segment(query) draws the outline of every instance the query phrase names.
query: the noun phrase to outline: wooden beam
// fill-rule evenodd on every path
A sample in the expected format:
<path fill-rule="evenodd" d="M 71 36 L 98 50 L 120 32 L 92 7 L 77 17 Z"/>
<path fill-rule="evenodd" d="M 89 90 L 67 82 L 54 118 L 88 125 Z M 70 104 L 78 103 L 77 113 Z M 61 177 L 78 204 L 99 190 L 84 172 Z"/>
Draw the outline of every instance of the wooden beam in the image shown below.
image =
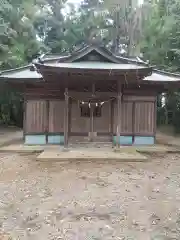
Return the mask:
<path fill-rule="evenodd" d="M 95 95 L 95 99 L 99 98 L 101 99 L 105 98 L 109 99 L 111 97 L 117 97 L 117 93 L 115 92 L 95 92 L 94 87 L 93 87 L 92 91 L 88 92 L 73 91 L 69 91 L 69 95 L 73 97 L 73 98 L 85 100 L 84 99 L 92 98 L 92 95 Z"/>
<path fill-rule="evenodd" d="M 64 148 L 66 148 L 67 150 L 68 146 L 68 134 L 69 118 L 69 99 L 68 92 L 68 88 L 66 88 L 65 91 L 65 105 L 64 112 L 65 110 L 64 117 Z"/>
<path fill-rule="evenodd" d="M 117 140 L 116 145 L 118 149 L 120 147 L 120 143 L 121 127 L 121 93 L 122 95 L 121 90 L 121 85 L 119 81 L 118 80 L 117 87 Z"/>

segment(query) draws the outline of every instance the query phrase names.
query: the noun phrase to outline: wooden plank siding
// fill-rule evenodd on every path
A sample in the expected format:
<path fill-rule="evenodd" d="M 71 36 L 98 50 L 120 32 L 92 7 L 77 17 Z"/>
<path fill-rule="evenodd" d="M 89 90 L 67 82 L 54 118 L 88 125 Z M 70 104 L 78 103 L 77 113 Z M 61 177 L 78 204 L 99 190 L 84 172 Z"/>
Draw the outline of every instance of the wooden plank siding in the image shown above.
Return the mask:
<path fill-rule="evenodd" d="M 131 133 L 133 132 L 133 118 L 132 113 L 133 107 L 132 109 L 133 103 L 131 102 L 123 102 L 121 108 L 122 108 L 121 111 L 121 135 Z"/>
<path fill-rule="evenodd" d="M 156 97 L 154 96 L 132 96 L 124 95 L 123 98 L 121 109 L 121 135 L 128 136 L 154 136 L 156 131 Z M 113 134 L 116 135 L 117 115 L 117 104 L 115 101 L 114 105 L 113 126 Z"/>
<path fill-rule="evenodd" d="M 24 127 L 26 135 L 27 134 L 44 133 L 63 133 L 64 131 L 64 101 L 58 100 L 49 100 L 51 101 L 45 100 L 27 100 L 26 106 L 25 117 L 25 125 L 24 123 L 25 129 Z"/>
<path fill-rule="evenodd" d="M 126 95 L 122 97 L 121 112 L 120 114 L 121 118 L 121 136 L 154 136 L 156 131 L 156 96 L 135 96 L 132 95 L 128 96 Z M 26 106 L 24 120 L 24 134 L 41 134 L 43 133 L 47 135 L 48 133 L 53 134 L 64 133 L 64 109 L 65 101 L 60 99 L 56 99 L 50 98 L 49 100 L 46 96 L 46 99 L 31 99 L 33 100 L 27 99 L 25 106 Z M 116 135 L 117 117 L 117 103 L 114 99 L 112 102 L 104 102 L 102 109 L 102 116 L 94 118 L 93 127 L 93 131 L 97 132 L 97 136 Z M 69 115 L 70 119 L 68 129 L 69 127 L 69 136 L 79 136 L 88 137 L 90 130 L 90 119 L 87 117 L 81 117 L 81 112 L 77 101 L 72 101 Z"/>
<path fill-rule="evenodd" d="M 154 132 L 155 124 L 155 106 L 154 102 L 136 102 L 135 105 L 135 116 L 134 129 L 134 133 L 138 135 L 143 135 L 152 136 L 156 133 Z"/>
<path fill-rule="evenodd" d="M 65 102 L 60 100 L 50 100 L 49 103 L 49 127 L 48 132 L 53 133 L 57 133 L 64 132 L 64 108 Z"/>
<path fill-rule="evenodd" d="M 25 119 L 25 133 L 43 133 L 47 131 L 47 101 L 43 100 L 37 100 L 39 101 L 33 100 L 28 100 L 26 104 Z"/>
<path fill-rule="evenodd" d="M 120 112 L 121 118 L 121 135 L 132 135 L 133 124 L 132 121 L 133 117 L 132 116 L 132 102 L 122 102 L 121 107 L 121 114 Z M 114 118 L 113 132 L 115 136 L 116 133 L 117 117 L 117 103 L 114 103 L 114 115 L 113 120 Z"/>

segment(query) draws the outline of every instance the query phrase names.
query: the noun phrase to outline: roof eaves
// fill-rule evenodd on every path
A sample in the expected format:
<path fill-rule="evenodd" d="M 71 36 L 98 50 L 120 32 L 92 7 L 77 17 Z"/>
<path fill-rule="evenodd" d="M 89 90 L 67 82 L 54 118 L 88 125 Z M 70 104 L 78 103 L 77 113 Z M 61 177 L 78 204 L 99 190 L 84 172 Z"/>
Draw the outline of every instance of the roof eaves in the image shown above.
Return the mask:
<path fill-rule="evenodd" d="M 173 77 L 173 76 L 179 78 L 180 78 L 180 74 L 176 73 L 172 73 L 167 71 L 161 70 L 155 67 L 158 67 L 154 65 L 155 66 L 150 65 L 153 69 L 153 72 L 168 76 Z M 136 57 L 139 63 L 142 63 L 148 65 L 150 64 L 149 63 L 144 61 L 144 60 L 139 57 Z"/>
<path fill-rule="evenodd" d="M 68 59 L 70 56 L 71 55 L 66 55 L 68 56 L 61 56 L 50 58 L 42 58 L 41 61 L 46 62 L 54 62 L 52 61 L 58 62 L 59 61 Z"/>
<path fill-rule="evenodd" d="M 151 66 L 150 66 L 148 62 L 140 61 L 139 60 L 136 56 L 136 59 L 132 59 L 127 57 L 117 56 L 116 56 L 119 60 L 124 61 L 126 61 L 126 63 L 131 63 L 139 65 L 153 67 Z"/>
<path fill-rule="evenodd" d="M 21 67 L 5 70 L 1 71 L 0 74 L 1 75 L 5 73 L 12 73 L 17 71 L 26 69 L 31 67 L 32 65 L 33 64 L 28 64 L 30 65 L 26 65 Z"/>
<path fill-rule="evenodd" d="M 174 73 L 169 72 L 161 70 L 154 68 L 153 67 L 153 72 L 157 73 L 171 77 L 176 77 L 180 79 L 180 74 Z"/>
<path fill-rule="evenodd" d="M 34 80 L 38 81 L 39 80 L 41 81 L 43 78 L 41 74 L 38 74 L 33 64 L 31 64 L 21 67 L 8 70 L 3 70 L 5 71 L 0 72 L 0 79 L 4 81 L 7 81 L 9 79 L 11 82 L 12 80 L 17 82 L 18 81 L 22 81 L 26 80 L 26 81 L 30 80 Z M 30 75 L 22 75 L 27 77 L 18 77 L 16 76 L 15 78 L 14 74 L 25 71 L 27 71 L 32 72 L 32 75 L 28 76 Z M 31 70 L 31 67 L 33 67 L 33 70 Z M 35 74 L 37 73 L 37 75 Z"/>

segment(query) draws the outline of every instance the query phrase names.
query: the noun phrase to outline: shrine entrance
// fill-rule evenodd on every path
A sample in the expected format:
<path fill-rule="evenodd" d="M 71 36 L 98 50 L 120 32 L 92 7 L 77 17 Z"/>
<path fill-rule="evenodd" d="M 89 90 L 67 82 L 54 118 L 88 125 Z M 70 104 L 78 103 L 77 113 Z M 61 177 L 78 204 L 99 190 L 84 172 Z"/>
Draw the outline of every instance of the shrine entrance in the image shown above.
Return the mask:
<path fill-rule="evenodd" d="M 112 128 L 111 117 L 111 105 L 109 101 L 105 102 L 98 101 L 96 102 L 84 102 L 82 101 L 79 105 L 81 118 L 86 122 L 85 127 L 87 131 L 88 137 L 88 141 L 91 142 L 110 142 L 112 139 L 111 135 L 112 136 L 111 132 Z"/>

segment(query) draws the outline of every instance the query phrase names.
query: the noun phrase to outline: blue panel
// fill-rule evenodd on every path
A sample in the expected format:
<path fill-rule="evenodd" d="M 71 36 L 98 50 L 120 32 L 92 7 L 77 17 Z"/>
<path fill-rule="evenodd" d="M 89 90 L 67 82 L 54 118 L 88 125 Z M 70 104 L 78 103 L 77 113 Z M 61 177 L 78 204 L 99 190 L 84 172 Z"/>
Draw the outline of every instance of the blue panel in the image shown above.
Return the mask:
<path fill-rule="evenodd" d="M 153 137 L 137 136 L 135 136 L 134 141 L 134 145 L 153 145 L 155 142 L 155 138 Z"/>
<path fill-rule="evenodd" d="M 132 138 L 133 140 L 132 136 L 120 136 L 120 144 L 125 145 L 132 145 Z M 115 135 L 113 140 L 114 144 L 116 144 L 117 140 L 117 138 Z"/>
<path fill-rule="evenodd" d="M 49 134 L 48 139 L 48 143 L 51 144 L 64 144 L 64 136 L 60 135 L 53 135 L 55 136 L 51 135 L 51 137 Z"/>
<path fill-rule="evenodd" d="M 26 135 L 25 138 L 25 144 L 30 145 L 42 145 L 46 144 L 46 136 L 44 135 Z"/>

